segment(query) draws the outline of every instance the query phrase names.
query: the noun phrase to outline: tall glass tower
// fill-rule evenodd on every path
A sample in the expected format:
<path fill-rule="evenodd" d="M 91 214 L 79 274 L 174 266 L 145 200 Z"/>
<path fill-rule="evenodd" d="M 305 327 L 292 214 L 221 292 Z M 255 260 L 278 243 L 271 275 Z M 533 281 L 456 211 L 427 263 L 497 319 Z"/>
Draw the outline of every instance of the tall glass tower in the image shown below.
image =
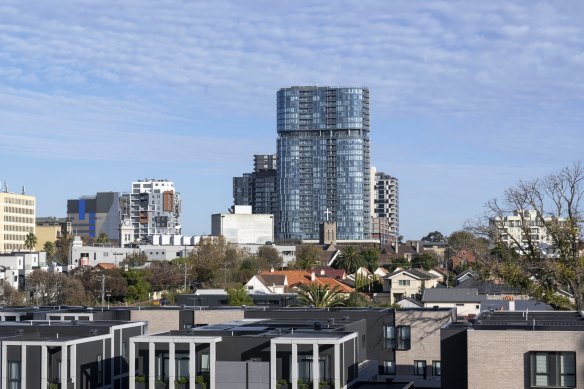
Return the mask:
<path fill-rule="evenodd" d="M 320 222 L 328 220 L 337 222 L 337 240 L 361 240 L 370 238 L 370 154 L 369 131 L 369 93 L 368 88 L 346 87 L 297 86 L 278 90 L 277 96 L 277 157 L 278 161 L 277 178 L 280 213 L 278 219 L 277 233 L 279 239 L 318 239 Z"/>

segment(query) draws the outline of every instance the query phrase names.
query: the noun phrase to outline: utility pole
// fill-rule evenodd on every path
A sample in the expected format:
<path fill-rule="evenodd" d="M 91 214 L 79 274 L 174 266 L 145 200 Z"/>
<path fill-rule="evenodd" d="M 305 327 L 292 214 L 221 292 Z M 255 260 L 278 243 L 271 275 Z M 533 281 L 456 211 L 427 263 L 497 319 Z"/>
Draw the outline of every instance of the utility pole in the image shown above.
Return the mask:
<path fill-rule="evenodd" d="M 105 304 L 105 274 L 102 274 L 101 285 L 101 306 L 103 307 Z"/>

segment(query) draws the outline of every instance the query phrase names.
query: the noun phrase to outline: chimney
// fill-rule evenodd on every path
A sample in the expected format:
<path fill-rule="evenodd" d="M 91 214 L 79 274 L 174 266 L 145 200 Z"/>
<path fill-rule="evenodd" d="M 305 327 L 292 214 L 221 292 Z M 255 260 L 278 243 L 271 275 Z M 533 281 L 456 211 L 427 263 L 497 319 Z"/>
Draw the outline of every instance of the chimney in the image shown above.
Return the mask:
<path fill-rule="evenodd" d="M 273 272 L 275 271 L 273 267 L 271 267 L 270 270 L 270 272 L 274 273 Z"/>
<path fill-rule="evenodd" d="M 314 281 L 312 282 L 316 281 L 316 275 L 314 271 L 312 271 L 311 274 L 311 281 Z"/>
<path fill-rule="evenodd" d="M 418 253 L 419 255 L 420 251 L 420 242 L 418 241 L 416 241 L 416 253 Z"/>
<path fill-rule="evenodd" d="M 320 274 L 321 276 L 325 276 L 325 270 L 324 269 L 320 269 Z"/>

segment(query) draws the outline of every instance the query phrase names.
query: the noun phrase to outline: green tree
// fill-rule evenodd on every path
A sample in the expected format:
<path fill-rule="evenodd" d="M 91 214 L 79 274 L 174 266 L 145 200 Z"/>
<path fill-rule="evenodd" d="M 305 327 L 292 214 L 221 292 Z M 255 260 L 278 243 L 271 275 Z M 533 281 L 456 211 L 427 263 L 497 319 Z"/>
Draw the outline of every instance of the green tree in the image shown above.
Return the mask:
<path fill-rule="evenodd" d="M 375 249 L 363 249 L 360 254 L 361 256 L 364 260 L 368 269 L 372 272 L 376 270 L 378 266 L 378 262 L 379 256 L 380 255 L 379 250 Z"/>
<path fill-rule="evenodd" d="M 120 262 L 120 265 L 124 267 L 127 266 L 130 268 L 134 268 L 143 266 L 147 263 L 148 259 L 147 255 L 143 252 L 139 252 L 141 253 L 134 253 L 127 255 L 125 259 Z"/>
<path fill-rule="evenodd" d="M 55 256 L 56 250 L 55 245 L 53 242 L 49 241 L 46 241 L 43 246 L 43 250 L 46 252 L 47 260 L 48 263 L 51 263 L 54 256 Z"/>
<path fill-rule="evenodd" d="M 312 284 L 301 284 L 298 288 L 299 302 L 304 305 L 311 305 L 315 307 L 328 307 L 343 306 L 344 302 L 343 295 L 340 291 L 340 288 L 336 285 L 331 289 L 328 284 L 322 285 L 310 283 Z"/>
<path fill-rule="evenodd" d="M 320 252 L 319 248 L 313 245 L 307 244 L 303 244 L 296 246 L 296 261 L 294 265 L 295 268 L 307 270 L 316 267 L 320 262 Z"/>
<path fill-rule="evenodd" d="M 369 297 L 366 295 L 362 293 L 358 292 L 352 292 L 349 296 L 344 302 L 344 306 L 349 307 L 366 307 L 370 305 L 371 305 L 371 301 Z"/>
<path fill-rule="evenodd" d="M 235 287 L 227 289 L 228 301 L 228 305 L 232 306 L 253 305 L 253 300 L 246 290 L 244 285 L 240 285 Z"/>
<path fill-rule="evenodd" d="M 407 269 L 411 268 L 411 264 L 405 257 L 401 257 L 392 260 L 391 264 L 387 265 L 383 265 L 386 266 L 391 272 L 395 271 L 398 267 L 403 269 Z"/>
<path fill-rule="evenodd" d="M 149 269 L 150 271 L 147 279 L 155 291 L 162 291 L 174 289 L 182 287 L 183 281 L 183 275 L 180 268 L 177 266 L 165 261 L 158 262 L 152 262 Z"/>
<path fill-rule="evenodd" d="M 193 278 L 202 283 L 209 285 L 213 285 L 217 277 L 222 266 L 225 262 L 227 249 L 227 244 L 223 236 L 217 237 L 201 238 L 195 249 L 189 255 L 189 260 L 192 264 L 192 273 Z"/>
<path fill-rule="evenodd" d="M 105 244 L 109 243 L 109 238 L 107 234 L 105 233 L 100 233 L 95 242 L 95 243 L 100 244 Z"/>
<path fill-rule="evenodd" d="M 146 281 L 147 272 L 141 269 L 130 269 L 130 270 L 122 272 L 122 274 L 126 280 L 128 285 L 126 299 L 130 301 L 141 301 L 148 300 L 151 288 L 150 284 Z"/>
<path fill-rule="evenodd" d="M 347 274 L 353 274 L 358 269 L 367 265 L 366 261 L 361 254 L 354 246 L 348 246 L 342 250 L 333 264 L 333 266 L 340 269 L 344 269 Z"/>
<path fill-rule="evenodd" d="M 240 283 L 245 283 L 251 279 L 255 274 L 257 274 L 259 269 L 256 262 L 253 258 L 247 258 L 242 261 L 239 265 L 235 280 Z"/>
<path fill-rule="evenodd" d="M 558 172 L 540 179 L 521 181 L 515 186 L 506 190 L 501 198 L 492 200 L 487 203 L 485 217 L 474 222 L 467 223 L 467 227 L 476 234 L 480 234 L 496 243 L 503 244 L 502 235 L 508 232 L 505 220 L 510 211 L 516 211 L 520 218 L 521 237 L 515 238 L 511 232 L 507 236 L 512 240 L 508 247 L 519 255 L 509 255 L 509 251 L 500 250 L 476 253 L 484 276 L 503 280 L 512 286 L 518 287 L 533 298 L 539 299 L 557 308 L 570 308 L 569 301 L 558 293 L 558 289 L 565 289 L 574 297 L 576 309 L 581 312 L 584 308 L 584 258 L 581 254 L 582 229 L 584 192 L 584 166 L 580 161 Z M 533 235 L 531 229 L 535 226 L 544 227 L 552 242 L 553 255 L 548 254 Z"/>
<path fill-rule="evenodd" d="M 437 254 L 433 252 L 425 252 L 417 255 L 412 258 L 411 265 L 412 268 L 420 268 L 425 270 L 429 270 L 439 265 L 439 258 Z"/>
<path fill-rule="evenodd" d="M 108 293 L 115 300 L 121 300 L 126 296 L 128 287 L 127 282 L 118 269 L 110 269 L 104 270 L 88 266 L 81 266 L 71 271 L 68 276 L 77 278 L 82 284 L 87 294 L 97 303 L 101 303 L 102 281 L 106 293 Z"/>
<path fill-rule="evenodd" d="M 60 263 L 67 263 L 69 257 L 69 253 L 74 237 L 70 234 L 65 234 L 58 238 L 55 244 L 56 248 L 56 252 L 55 259 Z"/>
<path fill-rule="evenodd" d="M 31 232 L 29 232 L 26 236 L 24 244 L 24 247 L 30 251 L 32 251 L 35 247 L 37 243 L 37 238 L 35 234 Z"/>
<path fill-rule="evenodd" d="M 264 245 L 259 248 L 257 254 L 258 258 L 262 259 L 267 263 L 268 267 L 276 269 L 283 267 L 283 259 L 279 252 L 273 246 L 269 245 Z"/>
<path fill-rule="evenodd" d="M 428 233 L 426 236 L 425 236 L 421 238 L 422 241 L 435 242 L 441 242 L 445 241 L 445 237 L 444 236 L 441 232 L 437 231 L 436 231 Z"/>

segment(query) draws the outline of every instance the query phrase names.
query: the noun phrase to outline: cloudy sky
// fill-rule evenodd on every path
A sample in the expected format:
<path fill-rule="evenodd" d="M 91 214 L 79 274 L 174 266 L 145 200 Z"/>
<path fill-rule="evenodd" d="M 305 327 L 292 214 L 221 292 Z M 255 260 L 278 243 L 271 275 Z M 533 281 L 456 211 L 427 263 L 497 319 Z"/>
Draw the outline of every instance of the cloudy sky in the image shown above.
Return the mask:
<path fill-rule="evenodd" d="M 210 214 L 225 211 L 232 203 L 232 177 L 251 170 L 253 153 L 275 153 L 275 108 L 277 88 L 295 85 L 357 85 L 371 88 L 372 165 L 400 179 L 400 230 L 406 239 L 416 239 L 435 229 L 447 234 L 460 228 L 465 220 L 481 213 L 484 203 L 521 179 L 545 176 L 583 157 L 584 132 L 584 1 L 507 1 L 470 2 L 446 1 L 217 1 L 132 1 L 64 0 L 59 2 L 4 0 L 0 4 L 0 179 L 16 192 L 25 184 L 29 194 L 37 195 L 39 216 L 65 216 L 67 199 L 102 191 L 129 191 L 132 181 L 141 178 L 169 178 L 183 195 L 183 224 L 185 234 L 210 233 Z"/>

